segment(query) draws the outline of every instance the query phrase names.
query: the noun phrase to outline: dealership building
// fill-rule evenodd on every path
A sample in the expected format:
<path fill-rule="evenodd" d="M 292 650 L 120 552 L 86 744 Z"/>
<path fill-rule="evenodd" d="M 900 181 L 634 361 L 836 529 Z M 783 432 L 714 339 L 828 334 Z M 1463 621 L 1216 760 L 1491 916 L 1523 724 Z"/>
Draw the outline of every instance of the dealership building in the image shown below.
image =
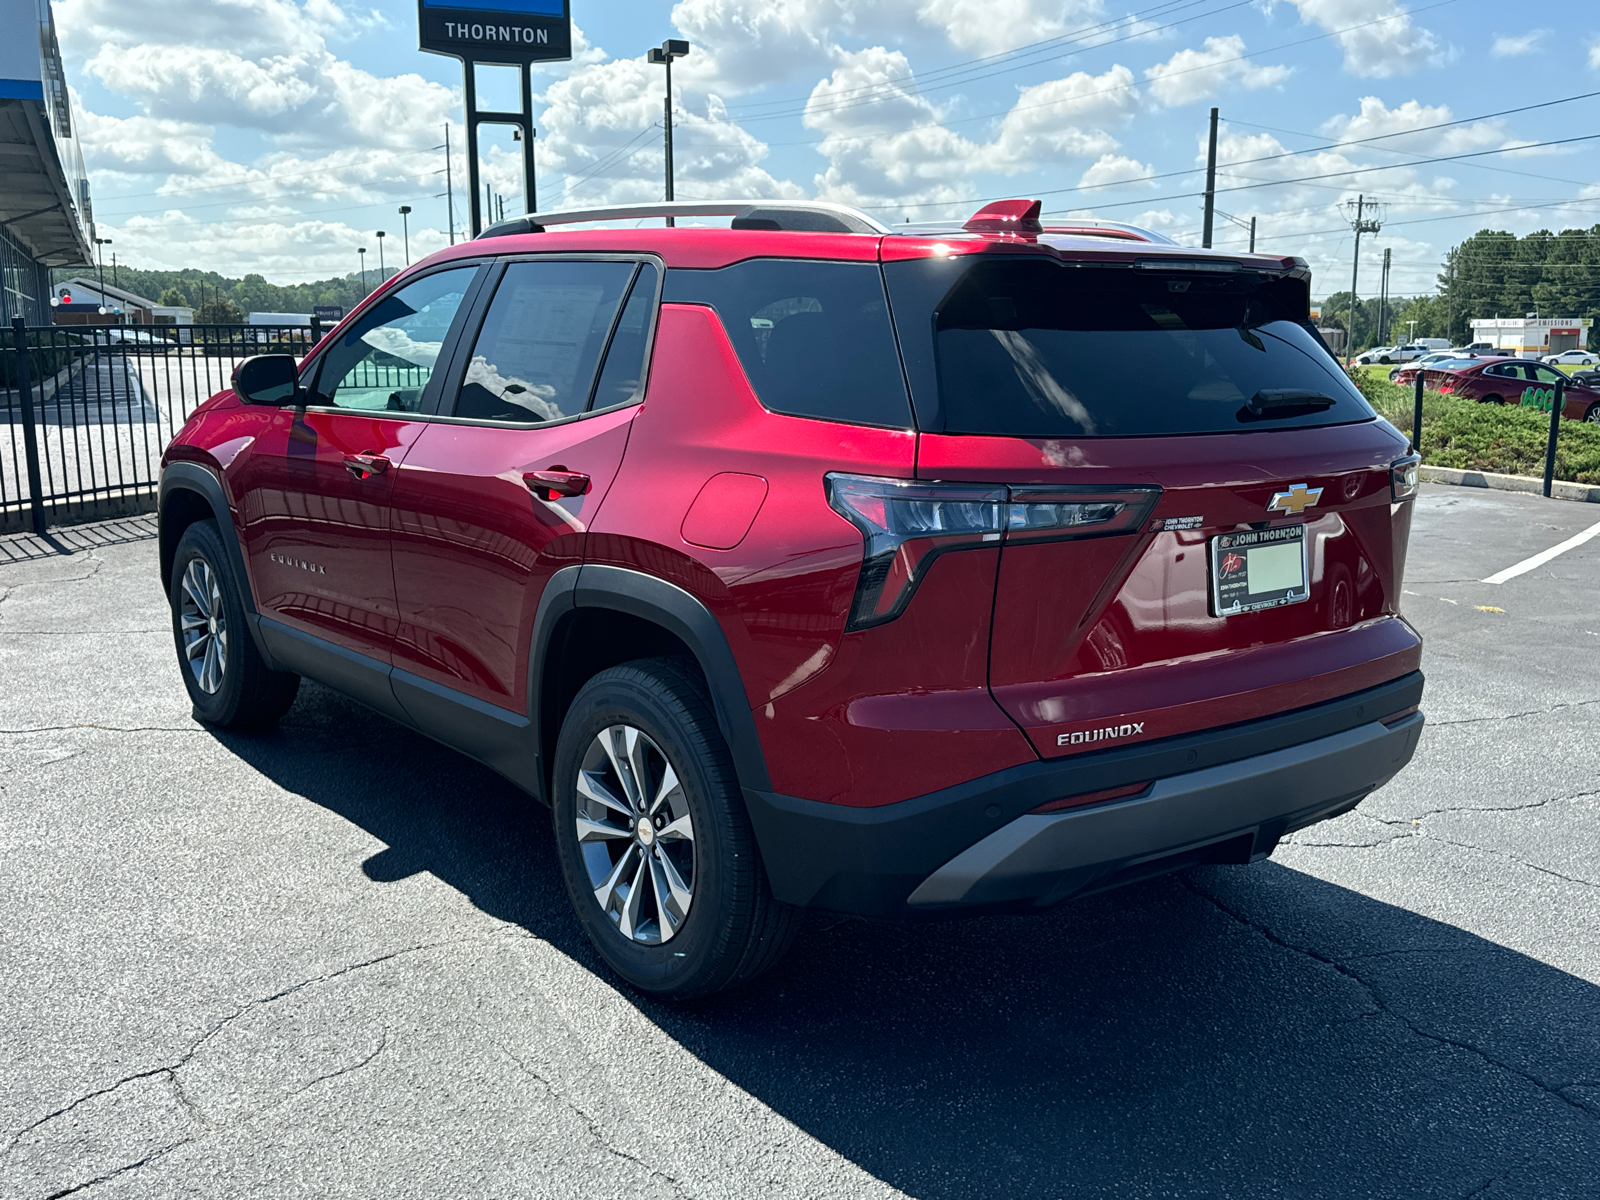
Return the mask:
<path fill-rule="evenodd" d="M 0 0 L 0 141 L 0 318 L 7 322 L 19 315 L 31 325 L 50 324 L 50 269 L 89 265 L 94 234 L 88 183 L 73 121 L 49 0 Z"/>
<path fill-rule="evenodd" d="M 1511 355 L 1533 357 L 1576 349 L 1586 349 L 1592 318 L 1494 318 L 1470 320 L 1473 342 L 1487 342 L 1494 348 Z"/>

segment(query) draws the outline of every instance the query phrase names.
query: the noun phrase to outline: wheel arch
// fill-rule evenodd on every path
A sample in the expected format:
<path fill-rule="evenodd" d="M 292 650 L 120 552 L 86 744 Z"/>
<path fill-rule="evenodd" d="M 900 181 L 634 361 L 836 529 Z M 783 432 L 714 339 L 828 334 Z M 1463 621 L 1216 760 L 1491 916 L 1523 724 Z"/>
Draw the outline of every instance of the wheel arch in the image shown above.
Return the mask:
<path fill-rule="evenodd" d="M 768 790 L 770 781 L 755 724 L 733 653 L 715 617 L 697 597 L 672 583 L 636 570 L 595 564 L 561 569 L 547 584 L 535 618 L 529 689 L 529 712 L 538 742 L 544 795 L 549 798 L 555 746 L 562 719 L 581 685 L 603 669 L 642 657 L 681 657 L 694 664 L 705 684 L 722 735 L 728 744 L 742 788 Z"/>

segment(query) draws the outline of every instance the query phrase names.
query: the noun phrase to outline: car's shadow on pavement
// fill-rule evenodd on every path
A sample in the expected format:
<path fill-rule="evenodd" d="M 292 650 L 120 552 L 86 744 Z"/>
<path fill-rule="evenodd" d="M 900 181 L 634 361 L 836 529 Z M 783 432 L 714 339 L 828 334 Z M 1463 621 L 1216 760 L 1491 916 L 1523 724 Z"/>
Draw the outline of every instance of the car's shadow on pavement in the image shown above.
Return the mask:
<path fill-rule="evenodd" d="M 1083 1196 L 1595 1196 L 1600 1185 L 1600 987 L 1455 928 L 1271 863 L 1199 871 L 1076 902 L 1036 917 L 984 918 L 910 927 L 816 918 L 778 969 L 740 992 L 681 1008 L 633 998 L 655 1024 L 716 1071 L 864 1170 L 913 1195 L 951 1200 Z M 225 745 L 278 783 L 357 824 L 389 846 L 363 865 L 378 884 L 427 870 L 492 916 L 516 924 L 606 976 L 570 914 L 543 809 L 485 769 L 310 683 L 281 729 L 262 735 L 218 734 Z"/>

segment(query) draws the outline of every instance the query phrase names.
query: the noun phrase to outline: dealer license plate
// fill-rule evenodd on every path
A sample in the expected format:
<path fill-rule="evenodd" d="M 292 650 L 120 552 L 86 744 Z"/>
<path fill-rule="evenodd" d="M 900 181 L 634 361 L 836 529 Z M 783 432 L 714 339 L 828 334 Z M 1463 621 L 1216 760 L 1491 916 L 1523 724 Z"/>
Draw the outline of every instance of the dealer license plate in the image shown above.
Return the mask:
<path fill-rule="evenodd" d="M 1292 525 L 1220 535 L 1210 540 L 1213 615 L 1227 616 L 1301 602 L 1309 598 L 1305 525 Z"/>

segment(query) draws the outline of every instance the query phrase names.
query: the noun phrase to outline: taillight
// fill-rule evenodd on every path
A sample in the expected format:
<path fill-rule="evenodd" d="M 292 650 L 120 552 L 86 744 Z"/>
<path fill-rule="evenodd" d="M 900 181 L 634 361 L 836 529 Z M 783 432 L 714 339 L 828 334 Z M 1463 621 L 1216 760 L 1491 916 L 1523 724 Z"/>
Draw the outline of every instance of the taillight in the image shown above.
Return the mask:
<path fill-rule="evenodd" d="M 831 473 L 824 478 L 829 504 L 863 533 L 864 559 L 847 628 L 855 631 L 899 617 L 934 559 L 944 552 L 1004 543 L 1061 540 L 1138 531 L 1161 493 L 1158 487 L 1140 486 L 1119 488 L 1019 486 L 913 481 Z"/>

